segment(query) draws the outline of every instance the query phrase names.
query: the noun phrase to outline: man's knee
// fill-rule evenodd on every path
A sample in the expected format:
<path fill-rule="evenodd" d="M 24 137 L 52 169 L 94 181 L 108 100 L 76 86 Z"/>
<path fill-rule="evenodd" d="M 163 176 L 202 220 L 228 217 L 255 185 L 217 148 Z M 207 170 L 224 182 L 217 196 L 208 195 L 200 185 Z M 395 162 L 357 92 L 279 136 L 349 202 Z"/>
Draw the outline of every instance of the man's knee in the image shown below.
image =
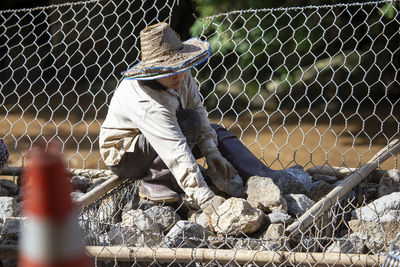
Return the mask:
<path fill-rule="evenodd" d="M 144 178 L 148 171 L 149 166 L 157 155 L 154 151 L 154 153 L 146 154 L 141 151 L 137 151 L 133 152 L 126 152 L 122 157 L 119 163 L 113 166 L 109 166 L 109 169 L 114 173 L 120 177 L 125 178 L 135 179 L 135 180 Z"/>

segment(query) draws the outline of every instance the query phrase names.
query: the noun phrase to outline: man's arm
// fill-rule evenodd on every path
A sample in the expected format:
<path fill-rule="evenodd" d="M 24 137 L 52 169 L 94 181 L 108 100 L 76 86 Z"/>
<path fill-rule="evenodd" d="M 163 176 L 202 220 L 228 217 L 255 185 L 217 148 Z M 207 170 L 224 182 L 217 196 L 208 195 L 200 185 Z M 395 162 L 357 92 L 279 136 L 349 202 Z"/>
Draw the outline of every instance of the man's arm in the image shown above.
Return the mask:
<path fill-rule="evenodd" d="M 182 133 L 177 121 L 176 116 L 164 107 L 157 105 L 151 107 L 151 103 L 147 113 L 137 124 L 140 131 L 146 138 L 170 170 L 180 186 L 189 198 L 193 199 L 199 206 L 215 195 L 209 188 L 204 180 L 199 167 L 190 150 L 186 143 L 186 139 Z"/>
<path fill-rule="evenodd" d="M 207 172 L 210 176 L 221 176 L 220 179 L 232 179 L 237 173 L 233 166 L 222 156 L 217 147 L 218 143 L 216 134 L 214 130 L 211 126 L 208 118 L 207 113 L 202 103 L 198 89 L 189 71 L 187 75 L 188 90 L 188 96 L 187 107 L 195 110 L 199 113 L 201 121 L 201 130 L 199 139 L 197 144 L 202 154 L 206 159 L 208 167 Z"/>

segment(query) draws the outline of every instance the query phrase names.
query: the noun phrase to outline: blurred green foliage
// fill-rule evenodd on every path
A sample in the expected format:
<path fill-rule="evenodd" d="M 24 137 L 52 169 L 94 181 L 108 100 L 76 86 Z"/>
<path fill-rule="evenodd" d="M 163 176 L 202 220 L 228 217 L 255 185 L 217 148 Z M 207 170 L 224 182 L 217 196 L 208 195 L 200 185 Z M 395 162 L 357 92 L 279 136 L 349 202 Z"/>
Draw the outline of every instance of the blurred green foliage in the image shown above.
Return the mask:
<path fill-rule="evenodd" d="M 381 7 L 381 14 L 389 19 L 393 19 L 398 13 L 397 9 L 396 11 L 396 5 L 395 7 L 394 3 L 388 3 L 384 5 L 382 9 Z"/>
<path fill-rule="evenodd" d="M 391 80 L 400 62 L 394 62 L 389 66 L 390 57 L 398 55 L 398 24 L 395 17 L 400 17 L 398 3 L 383 3 L 377 8 L 372 5 L 350 5 L 346 7 L 335 1 L 314 1 L 310 2 L 292 1 L 265 1 L 195 0 L 195 8 L 199 16 L 190 29 L 191 35 L 206 37 L 214 54 L 211 61 L 212 79 L 208 87 L 217 87 L 229 79 L 228 89 L 237 86 L 251 98 L 267 88 L 272 88 L 273 92 L 267 92 L 267 96 L 273 94 L 282 99 L 297 88 L 305 94 L 307 90 L 318 92 L 316 98 L 323 93 L 330 95 L 339 95 L 338 85 L 347 86 L 358 79 L 369 77 L 378 79 L 385 76 Z M 359 58 L 356 69 L 350 59 Z M 320 7 L 326 4 L 340 4 L 334 7 Z M 380 72 L 373 71 L 370 65 L 376 65 Z M 328 65 L 318 62 L 328 60 Z M 204 78 L 210 77 L 209 73 L 204 73 Z M 291 6 L 295 4 L 295 8 L 281 8 Z M 258 9 L 257 13 L 247 9 Z M 383 87 L 374 91 L 385 91 Z M 301 8 L 303 4 L 312 6 Z M 202 72 L 197 77 L 201 79 Z M 365 83 L 370 83 L 366 78 Z M 242 98 L 245 102 L 249 99 Z M 355 51 L 357 56 L 353 57 Z"/>

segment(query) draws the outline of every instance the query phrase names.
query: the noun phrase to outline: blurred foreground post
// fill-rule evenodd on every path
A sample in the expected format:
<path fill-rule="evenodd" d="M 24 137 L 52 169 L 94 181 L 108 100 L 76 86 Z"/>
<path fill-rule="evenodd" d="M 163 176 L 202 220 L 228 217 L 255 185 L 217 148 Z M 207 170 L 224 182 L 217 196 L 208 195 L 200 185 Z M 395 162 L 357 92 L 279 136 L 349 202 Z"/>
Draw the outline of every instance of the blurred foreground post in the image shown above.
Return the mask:
<path fill-rule="evenodd" d="M 91 266 L 90 261 L 85 251 L 79 226 L 77 212 L 71 200 L 70 195 L 72 188 L 69 177 L 65 170 L 64 162 L 55 143 L 49 145 L 47 150 L 41 147 L 36 147 L 29 153 L 28 157 L 27 167 L 23 174 L 23 214 L 27 219 L 22 227 L 22 234 L 19 252 L 19 266 L 23 267 L 30 266 Z"/>

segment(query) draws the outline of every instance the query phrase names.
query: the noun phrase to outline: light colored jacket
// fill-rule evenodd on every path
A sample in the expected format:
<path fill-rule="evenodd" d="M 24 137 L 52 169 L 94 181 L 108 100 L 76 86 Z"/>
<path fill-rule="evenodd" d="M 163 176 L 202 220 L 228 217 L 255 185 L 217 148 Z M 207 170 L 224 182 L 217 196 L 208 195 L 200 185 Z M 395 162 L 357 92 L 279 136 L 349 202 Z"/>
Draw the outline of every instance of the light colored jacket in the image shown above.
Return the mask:
<path fill-rule="evenodd" d="M 125 152 L 133 152 L 139 132 L 143 134 L 170 170 L 180 186 L 188 196 L 200 205 L 214 195 L 205 182 L 198 165 L 189 148 L 177 122 L 176 112 L 180 107 L 179 101 L 183 108 L 195 109 L 200 114 L 201 124 L 200 137 L 197 144 L 203 156 L 213 152 L 218 151 L 216 133 L 211 127 L 205 109 L 202 104 L 198 89 L 191 74 L 188 70 L 179 90 L 169 88 L 164 91 L 156 90 L 141 85 L 135 80 L 124 79 L 114 93 L 106 118 L 100 129 L 100 152 L 106 165 L 110 166 L 118 164 Z"/>

